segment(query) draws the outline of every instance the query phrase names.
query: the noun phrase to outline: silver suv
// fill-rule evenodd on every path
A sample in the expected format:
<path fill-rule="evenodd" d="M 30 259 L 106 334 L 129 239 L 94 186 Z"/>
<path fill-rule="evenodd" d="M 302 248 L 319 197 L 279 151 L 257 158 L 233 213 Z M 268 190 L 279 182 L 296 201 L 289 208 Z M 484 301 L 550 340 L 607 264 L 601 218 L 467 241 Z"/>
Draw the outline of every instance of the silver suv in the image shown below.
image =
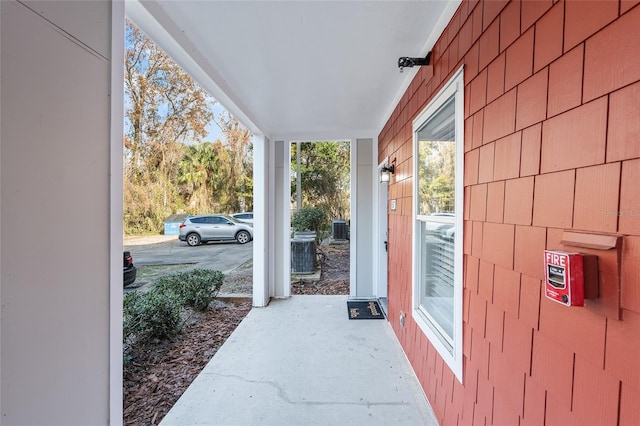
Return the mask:
<path fill-rule="evenodd" d="M 217 214 L 213 215 L 200 215 L 187 217 L 183 223 L 179 226 L 179 240 L 186 241 L 189 246 L 197 246 L 201 243 L 205 243 L 209 241 L 222 241 L 235 240 L 241 244 L 245 244 L 253 239 L 253 228 L 251 224 L 245 223 L 238 220 L 227 215 Z"/>

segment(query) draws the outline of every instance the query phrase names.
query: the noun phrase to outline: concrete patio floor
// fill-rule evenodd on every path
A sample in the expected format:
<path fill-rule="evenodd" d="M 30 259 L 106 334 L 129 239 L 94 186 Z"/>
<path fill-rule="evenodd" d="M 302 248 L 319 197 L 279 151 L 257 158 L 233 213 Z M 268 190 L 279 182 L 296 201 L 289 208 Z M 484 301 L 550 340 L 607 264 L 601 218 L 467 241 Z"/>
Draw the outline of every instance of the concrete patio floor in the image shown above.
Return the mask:
<path fill-rule="evenodd" d="M 272 301 L 267 308 L 254 308 L 220 349 L 163 420 L 162 425 L 381 425 L 437 425 L 437 421 L 399 344 L 386 320 L 349 320 L 347 316 L 347 296 L 317 296 L 313 295 Z"/>

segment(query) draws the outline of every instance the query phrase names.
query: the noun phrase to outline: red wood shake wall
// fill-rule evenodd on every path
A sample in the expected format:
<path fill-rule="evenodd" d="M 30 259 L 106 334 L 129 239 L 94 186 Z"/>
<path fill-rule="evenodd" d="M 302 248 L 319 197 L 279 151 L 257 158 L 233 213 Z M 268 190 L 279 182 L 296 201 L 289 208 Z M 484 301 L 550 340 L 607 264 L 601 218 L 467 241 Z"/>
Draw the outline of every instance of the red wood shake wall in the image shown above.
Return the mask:
<path fill-rule="evenodd" d="M 397 209 L 389 212 L 389 319 L 412 364 L 441 424 L 532 425 L 640 425 L 640 6 L 638 1 L 464 1 L 433 49 L 433 67 L 422 67 L 379 136 L 379 159 L 395 159 L 396 171 L 389 185 L 389 198 L 397 200 Z M 413 172 L 412 121 L 462 64 L 465 84 L 464 232 L 463 385 L 458 381 L 411 317 L 412 289 L 412 210 Z M 599 299 L 587 301 L 587 307 L 566 307 L 548 300 L 542 292 L 544 276 L 543 253 L 546 247 L 595 254 L 599 257 Z M 399 322 L 400 313 L 407 314 L 404 327 Z"/>

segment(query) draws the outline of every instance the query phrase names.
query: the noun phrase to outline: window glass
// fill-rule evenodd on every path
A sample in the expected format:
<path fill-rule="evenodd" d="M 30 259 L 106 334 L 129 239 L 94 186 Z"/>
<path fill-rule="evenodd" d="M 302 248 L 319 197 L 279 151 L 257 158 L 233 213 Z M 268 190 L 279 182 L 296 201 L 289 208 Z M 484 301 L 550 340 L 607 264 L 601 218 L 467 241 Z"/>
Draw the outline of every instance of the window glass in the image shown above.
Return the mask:
<path fill-rule="evenodd" d="M 453 97 L 417 132 L 419 186 L 418 190 L 419 198 L 418 210 L 420 215 L 427 215 L 441 213 L 455 213 L 455 114 L 455 105 Z"/>
<path fill-rule="evenodd" d="M 419 304 L 421 309 L 426 313 L 444 335 L 444 341 L 451 347 L 453 336 L 453 328 L 454 272 L 454 229 L 455 225 L 451 223 L 444 223 L 421 221 L 420 226 L 421 245 L 420 249 L 421 253 L 420 296 Z"/>

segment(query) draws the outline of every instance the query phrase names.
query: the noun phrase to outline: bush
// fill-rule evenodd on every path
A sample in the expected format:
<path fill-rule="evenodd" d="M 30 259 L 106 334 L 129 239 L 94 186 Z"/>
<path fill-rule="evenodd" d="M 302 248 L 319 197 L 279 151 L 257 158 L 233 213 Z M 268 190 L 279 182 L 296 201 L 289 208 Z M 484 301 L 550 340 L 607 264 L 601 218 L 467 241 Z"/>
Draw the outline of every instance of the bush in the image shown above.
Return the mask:
<path fill-rule="evenodd" d="M 123 321 L 123 338 L 125 345 L 132 346 L 134 342 L 144 344 L 149 343 L 154 340 L 171 339 L 179 333 L 182 327 L 183 310 L 186 305 L 198 311 L 204 311 L 216 296 L 223 282 L 224 276 L 220 271 L 200 269 L 196 269 L 188 271 L 161 277 L 149 292 L 143 293 L 136 291 L 126 294 L 124 298 Z"/>
<path fill-rule="evenodd" d="M 134 338 L 138 342 L 147 342 L 156 339 L 160 340 L 173 338 L 181 329 L 181 307 L 179 301 L 170 294 L 151 290 L 146 293 L 134 292 L 128 293 L 124 299 L 123 322 L 123 336 L 125 343 L 131 344 Z"/>
<path fill-rule="evenodd" d="M 189 271 L 176 273 L 160 278 L 155 287 L 158 291 L 174 295 L 183 305 L 188 306 L 198 311 L 204 311 L 216 296 L 223 282 L 224 276 L 220 271 L 201 269 L 194 269 Z"/>
<path fill-rule="evenodd" d="M 293 215 L 291 225 L 294 231 L 315 231 L 319 237 L 321 231 L 327 226 L 327 220 L 324 211 L 315 207 L 306 207 L 296 211 Z"/>

